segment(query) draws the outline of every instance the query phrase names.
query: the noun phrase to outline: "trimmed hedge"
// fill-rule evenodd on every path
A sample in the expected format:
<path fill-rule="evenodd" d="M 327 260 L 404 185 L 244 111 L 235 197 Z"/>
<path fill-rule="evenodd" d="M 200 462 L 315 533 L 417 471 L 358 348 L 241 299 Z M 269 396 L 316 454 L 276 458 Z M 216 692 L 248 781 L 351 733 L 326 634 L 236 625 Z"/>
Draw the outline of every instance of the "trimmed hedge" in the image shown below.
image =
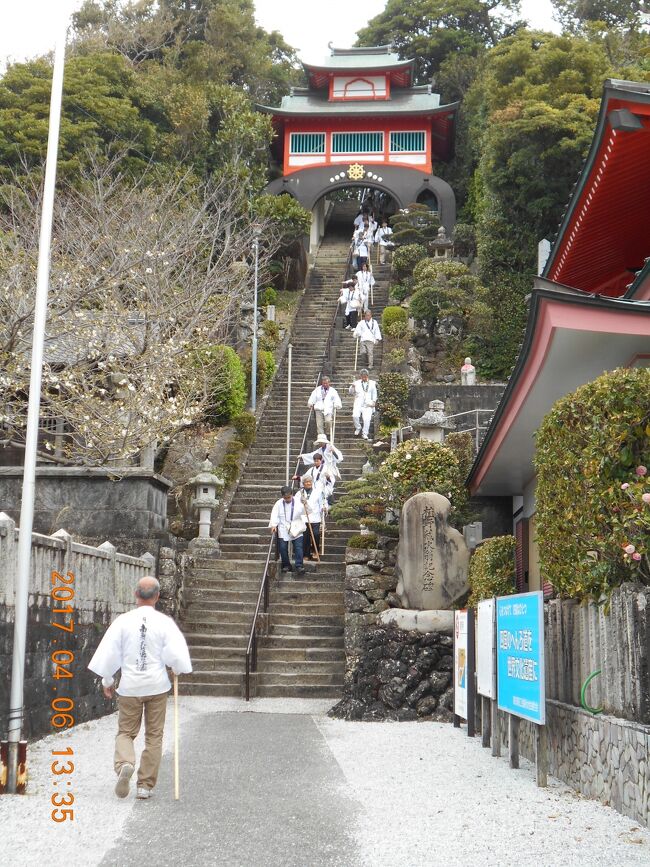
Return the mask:
<path fill-rule="evenodd" d="M 393 257 L 393 269 L 401 279 L 411 276 L 416 264 L 427 257 L 427 249 L 421 244 L 408 244 L 395 250 Z"/>
<path fill-rule="evenodd" d="M 347 547 L 358 549 L 372 549 L 376 548 L 377 542 L 377 536 L 374 534 L 368 534 L 366 535 L 354 535 L 349 538 L 347 543 Z"/>
<path fill-rule="evenodd" d="M 384 336 L 398 339 L 404 336 L 408 331 L 408 311 L 400 306 L 387 306 L 382 313 L 382 331 Z"/>
<path fill-rule="evenodd" d="M 598 599 L 626 580 L 640 580 L 650 585 L 650 488 L 647 469 L 650 463 L 650 368 L 613 370 L 558 400 L 539 428 L 534 461 L 537 472 L 537 502 L 536 523 L 542 575 L 563 596 Z"/>
<path fill-rule="evenodd" d="M 516 540 L 514 536 L 507 535 L 492 537 L 483 542 L 473 555 L 470 561 L 469 572 L 469 581 L 471 589 L 471 594 L 468 605 L 474 606 L 482 600 L 504 595 L 515 593 L 515 558 Z"/>

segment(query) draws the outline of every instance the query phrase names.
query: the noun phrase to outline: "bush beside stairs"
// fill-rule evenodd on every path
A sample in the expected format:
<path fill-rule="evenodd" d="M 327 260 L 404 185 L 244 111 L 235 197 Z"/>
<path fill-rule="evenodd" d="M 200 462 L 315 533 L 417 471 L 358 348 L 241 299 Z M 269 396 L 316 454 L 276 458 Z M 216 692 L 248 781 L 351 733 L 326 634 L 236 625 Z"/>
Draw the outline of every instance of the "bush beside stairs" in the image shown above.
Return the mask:
<path fill-rule="evenodd" d="M 189 645 L 195 672 L 181 680 L 181 691 L 186 695 L 243 696 L 246 647 L 270 538 L 267 527 L 270 512 L 285 481 L 287 373 L 285 360 L 274 383 L 220 537 L 221 558 L 196 560 L 186 579 L 181 625 Z M 338 698 L 342 692 L 345 663 L 343 636 L 344 616 L 345 545 L 352 531 L 328 524 L 326 534 L 326 553 L 321 564 L 306 563 L 307 573 L 301 577 L 281 575 L 278 567 L 271 583 L 268 631 L 258 649 L 258 670 L 252 677 L 251 694 L 261 696 Z M 317 380 L 345 268 L 356 202 L 336 205 L 314 265 L 310 283 L 300 302 L 292 337 L 293 357 L 290 471 L 294 470 L 308 416 L 307 400 Z M 359 477 L 366 456 L 353 435 L 352 398 L 346 392 L 353 379 L 355 343 L 349 332 L 339 331 L 330 378 L 342 397 L 343 409 L 337 416 L 335 440 L 345 459 L 340 465 L 343 482 Z M 389 266 L 375 266 L 375 314 L 379 319 L 388 295 Z M 377 378 L 383 352 L 379 344 L 371 377 Z M 316 432 L 313 418 L 306 448 L 311 448 Z"/>

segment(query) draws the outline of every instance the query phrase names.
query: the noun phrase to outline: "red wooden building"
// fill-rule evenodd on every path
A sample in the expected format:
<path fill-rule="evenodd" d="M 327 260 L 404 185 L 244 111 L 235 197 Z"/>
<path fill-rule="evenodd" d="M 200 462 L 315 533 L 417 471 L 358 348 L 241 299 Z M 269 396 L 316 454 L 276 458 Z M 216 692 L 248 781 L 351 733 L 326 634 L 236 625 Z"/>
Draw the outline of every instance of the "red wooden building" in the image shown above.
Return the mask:
<path fill-rule="evenodd" d="M 258 110 L 272 115 L 276 134 L 271 153 L 282 176 L 268 186 L 267 192 L 292 194 L 319 219 L 318 206 L 330 190 L 351 186 L 368 187 L 388 193 L 400 209 L 417 200 L 427 202 L 439 212 L 443 223 L 450 232 L 455 222 L 455 197 L 449 185 L 435 175 L 435 165 L 453 156 L 457 104 L 441 105 L 439 95 L 433 92 L 431 86 L 413 86 L 414 61 L 401 59 L 386 46 L 331 50 L 331 56 L 320 65 L 303 64 L 310 85 L 305 88 L 294 88 L 278 107 L 258 106 Z"/>

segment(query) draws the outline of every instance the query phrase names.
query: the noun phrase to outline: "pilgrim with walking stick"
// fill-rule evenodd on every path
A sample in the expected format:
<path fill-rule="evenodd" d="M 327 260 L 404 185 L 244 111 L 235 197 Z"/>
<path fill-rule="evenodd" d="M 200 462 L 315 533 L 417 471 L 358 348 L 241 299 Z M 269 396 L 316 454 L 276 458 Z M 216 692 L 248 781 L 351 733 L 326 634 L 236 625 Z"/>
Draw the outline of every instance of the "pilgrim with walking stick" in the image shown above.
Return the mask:
<path fill-rule="evenodd" d="M 127 797 L 136 765 L 134 743 L 144 717 L 145 743 L 137 773 L 136 798 L 149 799 L 157 781 L 162 752 L 162 742 L 168 696 L 171 686 L 166 667 L 172 668 L 174 677 L 175 717 L 174 723 L 175 759 L 175 799 L 179 798 L 178 761 L 178 698 L 177 675 L 192 672 L 192 666 L 186 641 L 175 622 L 155 608 L 161 589 L 155 577 L 147 576 L 139 580 L 135 589 L 136 608 L 118 616 L 105 633 L 88 666 L 90 670 L 101 677 L 104 696 L 110 699 L 116 692 L 118 699 L 118 731 L 115 742 L 114 767 L 117 778 L 115 793 L 120 798 Z M 119 685 L 115 688 L 114 677 L 121 670 Z"/>

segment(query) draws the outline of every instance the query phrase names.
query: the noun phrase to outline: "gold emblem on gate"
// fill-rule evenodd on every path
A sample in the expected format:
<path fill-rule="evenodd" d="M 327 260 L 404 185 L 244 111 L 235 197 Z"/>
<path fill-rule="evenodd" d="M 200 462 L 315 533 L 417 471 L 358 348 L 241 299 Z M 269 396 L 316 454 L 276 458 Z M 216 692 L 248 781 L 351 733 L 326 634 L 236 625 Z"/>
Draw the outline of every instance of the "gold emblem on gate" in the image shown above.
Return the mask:
<path fill-rule="evenodd" d="M 362 180 L 365 175 L 365 168 L 359 163 L 350 165 L 347 173 L 349 180 Z"/>

